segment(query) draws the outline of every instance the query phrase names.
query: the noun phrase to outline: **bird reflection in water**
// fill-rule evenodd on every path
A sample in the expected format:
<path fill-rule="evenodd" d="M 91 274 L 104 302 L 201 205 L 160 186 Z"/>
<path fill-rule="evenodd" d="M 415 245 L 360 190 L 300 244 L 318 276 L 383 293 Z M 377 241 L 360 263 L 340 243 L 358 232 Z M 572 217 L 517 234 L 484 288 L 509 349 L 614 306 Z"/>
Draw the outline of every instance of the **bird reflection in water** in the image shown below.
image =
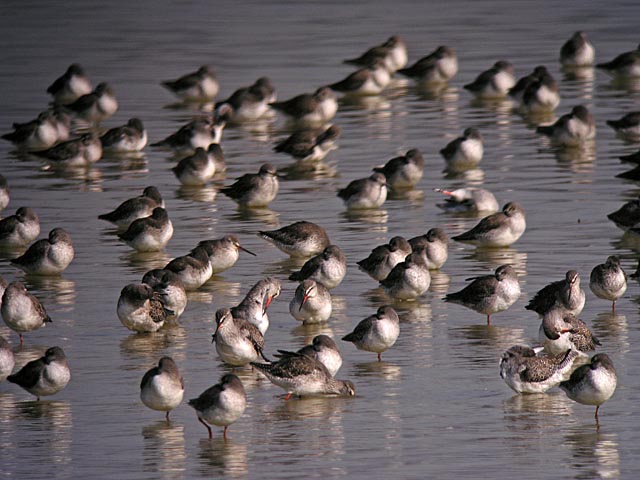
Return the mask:
<path fill-rule="evenodd" d="M 509 98 L 485 98 L 475 97 L 468 102 L 472 108 L 492 112 L 498 119 L 510 116 L 517 105 L 514 101 Z"/>
<path fill-rule="evenodd" d="M 413 323 L 417 324 L 421 323 L 423 324 L 432 322 L 432 309 L 430 303 L 424 302 L 425 303 L 417 302 L 403 302 L 395 307 L 399 317 L 401 325 L 404 323 Z M 378 307 L 383 305 L 377 305 Z"/>
<path fill-rule="evenodd" d="M 369 232 L 376 231 L 386 232 L 387 229 L 386 224 L 389 218 L 387 210 L 379 209 L 365 209 L 361 210 L 346 210 L 339 215 L 348 222 L 359 222 L 363 223 L 362 230 L 365 230 Z M 384 225 L 382 229 L 371 228 L 371 226 L 365 224 Z"/>
<path fill-rule="evenodd" d="M 512 437 L 514 442 L 514 449 L 529 449 L 532 441 L 537 446 L 540 440 L 540 435 L 530 435 L 531 430 L 542 435 L 545 431 L 555 432 L 560 424 L 566 424 L 573 412 L 573 404 L 556 389 L 551 393 L 537 394 L 515 395 L 503 401 L 503 409 L 506 428 L 519 434 Z"/>
<path fill-rule="evenodd" d="M 175 191 L 176 198 L 183 200 L 189 200 L 194 202 L 207 203 L 212 203 L 216 200 L 217 190 L 213 185 L 197 186 L 185 186 L 183 185 Z"/>
<path fill-rule="evenodd" d="M 76 285 L 74 281 L 60 276 L 27 276 L 28 281 L 26 282 L 28 290 L 36 289 L 40 291 L 38 297 L 46 304 L 53 303 L 70 307 L 74 305 L 76 298 Z M 58 312 L 63 311 L 70 311 L 71 308 L 57 310 Z"/>
<path fill-rule="evenodd" d="M 562 67 L 563 79 L 563 92 L 569 92 L 578 99 L 591 100 L 593 96 L 594 81 L 595 73 L 593 67 L 590 66 L 586 67 Z"/>
<path fill-rule="evenodd" d="M 187 338 L 183 328 L 176 326 L 165 326 L 157 332 L 149 333 L 133 333 L 123 339 L 120 343 L 120 350 L 122 359 L 132 363 L 131 367 L 124 366 L 125 369 L 135 369 L 148 368 L 153 364 L 164 354 L 167 349 L 171 348 L 176 361 L 178 362 L 182 359 L 175 355 L 174 349 L 182 350 L 186 349 L 186 342 Z M 140 366 L 141 359 L 145 364 Z"/>
<path fill-rule="evenodd" d="M 346 95 L 339 100 L 340 110 L 345 113 L 349 112 L 351 118 L 357 117 L 358 122 L 372 123 L 376 117 L 386 118 L 391 116 L 391 104 L 385 96 L 379 95 Z M 364 115 L 356 114 L 351 112 L 357 112 L 364 113 Z"/>
<path fill-rule="evenodd" d="M 315 336 L 322 334 L 326 335 L 335 339 L 335 334 L 331 328 L 330 324 L 331 322 L 331 318 L 329 322 L 306 324 L 301 324 L 291 330 L 291 335 L 301 343 L 300 346 L 311 344 Z"/>
<path fill-rule="evenodd" d="M 589 425 L 582 427 L 575 427 L 564 438 L 564 444 L 570 448 L 573 461 L 569 462 L 575 473 L 575 478 L 621 478 L 620 465 L 620 457 L 618 437 L 616 433 L 605 433 L 594 431 Z"/>
<path fill-rule="evenodd" d="M 617 344 L 620 353 L 625 353 L 631 350 L 629 335 L 629 325 L 626 316 L 621 314 L 609 311 L 598 313 L 592 322 L 593 330 L 597 337 L 602 340 L 603 345 Z"/>
<path fill-rule="evenodd" d="M 447 180 L 463 180 L 470 185 L 478 185 L 484 182 L 485 177 L 485 173 L 483 169 L 479 168 L 473 168 L 461 171 L 457 171 L 449 170 L 445 168 L 443 171 L 444 174 L 443 178 Z"/>
<path fill-rule="evenodd" d="M 591 141 L 576 147 L 554 148 L 553 151 L 559 166 L 567 169 L 575 174 L 584 174 L 593 172 L 596 155 L 595 142 Z M 574 179 L 575 182 L 585 183 L 586 179 Z"/>
<path fill-rule="evenodd" d="M 14 411 L 16 422 L 28 424 L 29 428 L 16 433 L 9 443 L 3 444 L 2 456 L 9 455 L 16 459 L 23 456 L 18 450 L 21 445 L 30 444 L 30 453 L 41 468 L 52 468 L 55 464 L 55 476 L 71 477 L 73 426 L 73 413 L 70 402 L 54 400 L 30 401 L 17 402 Z M 28 461 L 29 475 L 34 475 L 33 466 Z M 19 476 L 19 468 L 13 471 Z M 49 475 L 42 472 L 42 477 Z M 31 436 L 35 434 L 37 438 Z"/>
<path fill-rule="evenodd" d="M 154 478 L 163 478 L 172 479 L 183 474 L 186 469 L 186 462 L 187 458 L 185 449 L 184 426 L 164 421 L 159 421 L 150 425 L 144 426 L 141 431 L 144 445 L 142 454 L 143 456 L 143 470 L 154 474 Z"/>
<path fill-rule="evenodd" d="M 527 127 L 535 130 L 539 126 L 544 125 L 548 125 L 552 124 L 556 122 L 558 118 L 554 111 L 546 111 L 534 112 L 520 112 Z"/>
<path fill-rule="evenodd" d="M 214 295 L 211 291 L 207 291 L 207 287 L 205 283 L 205 286 L 201 287 L 201 290 L 187 292 L 187 298 L 189 303 L 193 302 L 197 303 L 208 304 L 212 304 L 214 300 Z"/>
<path fill-rule="evenodd" d="M 49 188 L 61 188 L 68 189 L 70 186 L 70 181 L 76 183 L 79 191 L 88 192 L 102 192 L 104 177 L 103 172 L 95 166 L 85 167 L 71 167 L 57 168 L 46 165 L 41 168 L 41 172 L 47 177 L 63 180 L 59 185 L 52 184 Z"/>
<path fill-rule="evenodd" d="M 198 301 L 202 303 L 212 303 L 213 299 L 231 298 L 239 302 L 242 298 L 241 293 L 241 283 L 228 281 L 224 277 L 225 273 L 221 272 L 220 274 L 215 274 L 197 291 L 188 292 L 188 300 Z"/>
<path fill-rule="evenodd" d="M 117 179 L 123 181 L 137 179 L 142 180 L 149 172 L 149 168 L 145 154 L 141 152 L 132 152 L 128 154 L 115 154 L 109 157 L 104 157 L 101 161 L 101 167 L 104 171 L 104 175 L 106 179 Z"/>
<path fill-rule="evenodd" d="M 459 358 L 471 367 L 483 367 L 489 365 L 497 365 L 503 351 L 516 344 L 527 344 L 523 328 L 515 328 L 492 325 L 480 324 L 476 324 L 450 328 L 452 354 Z"/>
<path fill-rule="evenodd" d="M 135 272 L 140 274 L 141 276 L 148 271 L 154 269 L 162 269 L 171 259 L 165 251 L 143 252 L 139 252 L 132 250 L 120 256 L 119 260 L 129 265 L 135 269 Z"/>
<path fill-rule="evenodd" d="M 443 104 L 447 104 L 456 107 L 459 97 L 459 93 L 457 89 L 444 82 L 440 82 L 436 83 L 431 83 L 423 84 L 419 83 L 414 86 L 413 91 L 420 101 L 437 101 Z"/>
<path fill-rule="evenodd" d="M 449 290 L 451 278 L 448 274 L 439 270 L 430 270 L 431 280 L 429 291 L 435 294 L 442 295 L 446 294 Z"/>
<path fill-rule="evenodd" d="M 396 381 L 400 379 L 402 371 L 401 366 L 390 363 L 384 359 L 381 361 L 376 361 L 357 363 L 353 365 L 353 375 L 356 377 L 378 377 L 388 381 L 392 380 Z"/>
<path fill-rule="evenodd" d="M 228 214 L 222 215 L 232 224 L 240 222 L 261 222 L 266 225 L 273 226 L 278 226 L 278 214 L 268 208 L 238 208 L 234 211 L 230 209 Z"/>
<path fill-rule="evenodd" d="M 269 109 L 260 118 L 238 122 L 233 120 L 227 124 L 229 134 L 226 138 L 228 139 L 240 137 L 246 139 L 250 138 L 256 142 L 273 142 L 273 121 L 277 116 L 275 112 Z"/>
<path fill-rule="evenodd" d="M 310 257 L 280 257 L 266 266 L 264 272 L 264 276 L 280 276 L 280 275 L 288 277 L 293 271 L 299 271 L 306 261 L 308 261 Z M 292 290 L 296 290 L 294 286 Z"/>
<path fill-rule="evenodd" d="M 400 200 L 408 202 L 411 205 L 415 207 L 419 207 L 424 204 L 425 194 L 423 190 L 418 190 L 412 188 L 408 189 L 393 189 L 389 191 L 388 196 L 388 200 Z"/>
<path fill-rule="evenodd" d="M 519 251 L 511 247 L 503 248 L 476 248 L 463 258 L 472 260 L 486 264 L 488 269 L 493 269 L 501 265 L 509 265 L 515 269 L 519 277 L 526 277 L 527 273 L 527 253 Z"/>
<path fill-rule="evenodd" d="M 627 77 L 625 78 L 621 77 L 613 78 L 608 88 L 612 90 L 619 90 L 624 91 L 628 93 L 636 93 L 640 92 L 640 78 L 636 77 Z"/>
<path fill-rule="evenodd" d="M 199 470 L 202 475 L 208 478 L 229 478 L 246 477 L 249 471 L 247 460 L 248 460 L 248 448 L 246 444 L 238 442 L 231 438 L 225 440 L 221 438 L 215 438 L 213 439 L 201 439 L 198 444 L 199 450 L 198 452 Z"/>
<path fill-rule="evenodd" d="M 322 161 L 304 161 L 300 160 L 278 169 L 278 174 L 285 180 L 317 180 L 337 177 L 338 173 L 336 166 Z"/>

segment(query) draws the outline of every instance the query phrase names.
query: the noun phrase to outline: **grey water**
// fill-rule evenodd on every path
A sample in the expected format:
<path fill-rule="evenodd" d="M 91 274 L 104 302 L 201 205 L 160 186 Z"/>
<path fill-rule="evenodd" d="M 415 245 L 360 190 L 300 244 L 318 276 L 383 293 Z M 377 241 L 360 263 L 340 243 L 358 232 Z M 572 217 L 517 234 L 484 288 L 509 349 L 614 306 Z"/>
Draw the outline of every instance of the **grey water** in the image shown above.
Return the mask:
<path fill-rule="evenodd" d="M 201 189 L 182 189 L 170 170 L 176 161 L 168 152 L 148 146 L 140 158 L 105 157 L 87 171 L 54 172 L 36 159 L 14 152 L 11 143 L 0 142 L 0 172 L 9 180 L 12 196 L 4 217 L 23 205 L 33 207 L 41 218 L 42 236 L 55 227 L 65 227 L 73 237 L 77 258 L 60 277 L 35 279 L 10 266 L 8 256 L 0 257 L 0 274 L 7 280 L 21 279 L 42 300 L 54 323 L 27 336 L 24 349 L 17 349 L 17 335 L 0 322 L 0 334 L 14 344 L 20 366 L 54 344 L 65 348 L 73 375 L 68 388 L 39 402 L 13 384 L 0 382 L 0 478 L 425 478 L 637 478 L 640 473 L 639 285 L 634 279 L 612 315 L 611 305 L 588 291 L 589 271 L 611 254 L 620 255 L 627 274 L 635 271 L 640 244 L 617 228 L 605 216 L 639 194 L 637 184 L 614 177 L 627 168 L 616 157 L 637 151 L 640 145 L 622 141 L 604 122 L 640 108 L 640 84 L 616 84 L 602 71 L 588 70 L 579 78 L 563 73 L 558 62 L 559 47 L 577 30 L 585 30 L 595 47 L 598 62 L 637 47 L 640 4 L 632 1 L 395 1 L 316 2 L 268 1 L 214 1 L 60 2 L 3 0 L 0 6 L 0 131 L 35 117 L 50 101 L 45 88 L 73 62 L 81 62 L 95 84 L 105 80 L 114 87 L 121 109 L 101 126 L 107 128 L 141 117 L 153 142 L 165 137 L 198 112 L 169 106 L 176 101 L 159 83 L 209 64 L 215 66 L 221 85 L 220 99 L 264 75 L 271 77 L 281 100 L 344 78 L 353 68 L 340 63 L 397 34 L 407 43 L 411 63 L 443 44 L 455 48 L 461 69 L 445 89 L 425 91 L 398 77 L 383 94 L 356 102 L 342 102 L 333 123 L 343 128 L 338 146 L 315 172 L 293 172 L 290 158 L 272 152 L 273 143 L 289 133 L 281 117 L 243 127 L 226 127 L 222 142 L 229 167 L 225 178 Z M 211 442 L 187 402 L 227 373 L 211 344 L 215 310 L 237 304 L 255 282 L 268 274 L 283 279 L 283 293 L 270 306 L 265 352 L 299 348 L 319 332 L 337 339 L 345 361 L 338 377 L 353 380 L 358 394 L 352 398 L 283 399 L 284 392 L 248 368 L 238 372 L 248 392 L 248 408 L 223 441 L 218 427 Z M 338 339 L 389 299 L 354 263 L 394 235 L 415 236 L 439 225 L 451 236 L 473 226 L 479 219 L 443 213 L 435 204 L 441 200 L 433 188 L 481 186 L 494 192 L 501 204 L 518 200 L 527 211 L 527 232 L 512 248 L 483 251 L 452 242 L 448 262 L 434 276 L 430 290 L 415 303 L 398 305 L 402 334 L 381 361 Z M 570 269 L 579 271 L 588 298 L 582 317 L 599 337 L 618 370 L 618 391 L 600 409 L 600 430 L 596 430 L 593 407 L 573 403 L 558 388 L 534 397 L 515 395 L 498 376 L 500 353 L 515 343 L 536 343 L 539 319 L 523 307 L 535 292 Z M 191 249 L 200 240 L 219 237 L 232 232 L 258 257 L 242 256 L 236 265 L 191 294 L 179 326 L 150 335 L 132 334 L 117 321 L 116 304 L 121 288 Z M 556 118 L 580 103 L 588 106 L 597 121 L 595 146 L 577 154 L 554 151 L 510 102 L 477 104 L 462 86 L 499 59 L 511 60 L 519 77 L 543 63 L 560 83 L 561 101 Z M 332 292 L 334 313 L 326 326 L 302 327 L 287 312 L 296 284 L 285 279 L 298 265 L 255 234 L 300 220 L 317 222 L 345 252 L 349 263 L 346 280 Z M 176 230 L 166 249 L 158 254 L 136 255 L 98 217 L 151 184 L 159 187 Z M 414 190 L 362 215 L 347 214 L 335 191 L 410 147 L 422 149 L 427 163 L 424 177 Z M 508 311 L 494 315 L 490 328 L 481 314 L 441 301 L 444 294 L 462 289 L 467 278 L 490 272 L 504 262 L 516 266 L 524 293 Z M 173 356 L 185 377 L 185 401 L 166 424 L 162 413 L 149 410 L 138 400 L 141 376 L 164 355 Z M 268 209 L 245 213 L 216 189 L 268 161 L 286 173 L 278 196 Z M 446 176 L 438 150 L 469 126 L 478 126 L 485 139 L 485 154 L 479 168 L 457 177 Z"/>

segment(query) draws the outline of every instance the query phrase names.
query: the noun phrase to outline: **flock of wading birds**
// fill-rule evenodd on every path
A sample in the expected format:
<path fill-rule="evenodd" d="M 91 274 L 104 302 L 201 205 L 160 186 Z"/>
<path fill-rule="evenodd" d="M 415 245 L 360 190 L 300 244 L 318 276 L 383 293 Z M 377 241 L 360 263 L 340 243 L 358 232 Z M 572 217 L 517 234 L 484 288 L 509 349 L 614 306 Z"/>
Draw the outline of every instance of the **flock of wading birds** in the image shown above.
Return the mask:
<path fill-rule="evenodd" d="M 166 147 L 183 157 L 172 170 L 183 185 L 204 185 L 226 168 L 220 142 L 224 125 L 248 122 L 279 112 L 287 116 L 295 130 L 289 137 L 277 143 L 273 150 L 291 155 L 301 167 L 321 161 L 334 147 L 341 129 L 328 123 L 339 109 L 335 91 L 351 96 L 380 94 L 396 72 L 424 85 L 446 84 L 459 70 L 454 50 L 443 45 L 408 68 L 405 43 L 397 35 L 346 62 L 360 68 L 340 81 L 285 101 L 276 101 L 275 89 L 267 77 L 259 78 L 253 85 L 236 90 L 228 99 L 214 103 L 220 87 L 215 74 L 208 66 L 163 85 L 183 101 L 213 105 L 212 114 L 194 119 L 154 146 Z M 540 393 L 559 385 L 572 400 L 595 406 L 596 425 L 599 406 L 613 395 L 618 380 L 611 358 L 603 353 L 588 357 L 600 343 L 579 316 L 586 299 L 577 272 L 570 269 L 564 278 L 541 289 L 525 307 L 541 315 L 540 347 L 513 346 L 501 355 L 500 376 L 517 393 Z M 53 105 L 31 122 L 13 125 L 14 131 L 1 137 L 14 143 L 18 150 L 45 160 L 53 168 L 85 167 L 99 160 L 105 152 L 127 154 L 143 150 L 148 136 L 139 118 L 100 134 L 96 125 L 116 112 L 118 104 L 111 86 L 102 82 L 94 89 L 80 65 L 74 64 L 46 90 L 53 96 Z M 333 339 L 322 334 L 297 352 L 278 350 L 276 362 L 264 357 L 264 335 L 269 325 L 267 307 L 280 293 L 281 281 L 270 277 L 258 281 L 236 307 L 218 309 L 213 342 L 222 361 L 235 368 L 249 364 L 286 391 L 287 395 L 356 394 L 352 382 L 333 378 L 343 362 Z M 162 269 L 149 270 L 140 282 L 123 287 L 116 310 L 121 323 L 134 332 L 155 332 L 166 323 L 176 322 L 187 305 L 186 291 L 198 289 L 214 274 L 232 267 L 244 249 L 234 235 L 201 242 L 186 255 L 174 259 Z M 288 309 L 293 317 L 307 324 L 327 321 L 332 311 L 330 290 L 340 284 L 346 272 L 346 259 L 338 246 L 332 245 L 323 227 L 302 220 L 274 231 L 262 231 L 258 234 L 292 257 L 311 258 L 288 279 L 300 282 Z M 359 268 L 378 281 L 392 300 L 413 301 L 430 288 L 430 270 L 439 269 L 448 258 L 448 237 L 442 229 L 434 228 L 414 239 L 395 237 L 358 262 Z M 500 212 L 493 193 L 480 188 L 463 188 L 453 191 L 440 190 L 446 197 L 441 209 L 487 215 L 470 230 L 451 239 L 482 247 L 506 247 L 517 241 L 526 229 L 525 211 L 517 202 L 508 202 Z M 464 87 L 481 100 L 514 96 L 524 114 L 552 112 L 560 102 L 558 84 L 543 65 L 517 81 L 511 63 L 500 60 Z M 120 239 L 138 251 L 161 251 L 173 235 L 173 228 L 159 191 L 153 185 L 99 218 L 117 225 Z M 424 158 L 417 148 L 376 168 L 370 177 L 353 181 L 337 192 L 349 209 L 379 208 L 386 200 L 388 189 L 411 189 L 423 176 Z M 64 351 L 56 345 L 15 373 L 13 349 L 0 336 L 0 379 L 15 383 L 37 397 L 55 394 L 67 385 L 71 377 Z M 474 278 L 459 292 L 448 294 L 444 299 L 486 315 L 488 325 L 492 314 L 508 309 L 521 296 L 517 275 L 512 266 L 502 265 L 491 275 Z M 189 403 L 212 437 L 210 424 L 226 428 L 244 413 L 247 398 L 240 378 L 230 373 Z M 70 233 L 57 227 L 10 262 L 30 275 L 59 275 L 75 258 Z M 19 282 L 0 281 L 3 321 L 21 337 L 51 321 L 42 304 Z M 165 357 L 141 379 L 141 400 L 149 408 L 169 413 L 183 400 L 184 386 L 178 367 L 170 357 Z M 399 333 L 399 316 L 391 306 L 382 306 L 342 339 L 378 356 L 394 345 Z M 246 174 L 220 190 L 244 208 L 265 207 L 277 196 L 279 184 L 276 168 L 266 162 L 256 174 Z M 551 125 L 537 127 L 558 148 L 579 147 L 595 137 L 595 123 L 587 108 L 578 105 Z M 0 248 L 21 251 L 40 234 L 39 218 L 30 207 L 20 207 L 15 214 L 0 221 Z M 475 167 L 483 156 L 483 137 L 474 127 L 440 150 L 450 172 Z M 615 303 L 628 287 L 618 257 L 612 256 L 591 271 L 589 286 L 596 296 Z M 583 32 L 577 32 L 560 48 L 560 63 L 570 72 L 593 68 L 595 50 Z M 621 79 L 640 77 L 640 50 L 633 50 L 596 66 Z M 620 227 L 631 230 L 640 220 L 640 201 L 634 201 L 608 216 Z M 640 139 L 640 111 L 607 123 L 625 138 Z M 0 176 L 0 210 L 9 204 L 7 180 Z M 623 159 L 640 164 L 640 151 Z M 87 132 L 70 139 L 74 128 Z"/>

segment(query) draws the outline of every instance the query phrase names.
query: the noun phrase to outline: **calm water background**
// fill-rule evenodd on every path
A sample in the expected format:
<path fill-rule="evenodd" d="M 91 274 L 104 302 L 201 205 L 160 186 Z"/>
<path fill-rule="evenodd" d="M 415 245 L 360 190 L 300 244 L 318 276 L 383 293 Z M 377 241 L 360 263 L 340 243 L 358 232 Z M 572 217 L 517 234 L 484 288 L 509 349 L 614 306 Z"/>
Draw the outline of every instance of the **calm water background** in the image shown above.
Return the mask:
<path fill-rule="evenodd" d="M 635 269 L 638 247 L 605 217 L 639 192 L 636 185 L 613 177 L 627 168 L 616 158 L 640 147 L 618 139 L 604 121 L 640 108 L 640 85 L 615 85 L 599 70 L 578 81 L 561 74 L 557 58 L 560 46 L 576 29 L 586 30 L 601 62 L 637 46 L 640 5 L 634 1 L 554 2 L 450 1 L 435 7 L 420 1 L 300 2 L 95 2 L 3 1 L 0 5 L 0 130 L 35 117 L 49 102 L 44 89 L 72 62 L 81 62 L 95 83 L 109 81 L 117 93 L 121 109 L 102 126 L 113 127 L 136 115 L 144 121 L 152 141 L 161 139 L 189 119 L 193 111 L 165 108 L 173 99 L 158 83 L 210 62 L 218 70 L 222 97 L 264 75 L 271 77 L 282 100 L 344 77 L 353 69 L 339 63 L 396 33 L 405 38 L 411 63 L 444 43 L 458 52 L 461 71 L 444 91 L 426 93 L 399 79 L 384 94 L 357 104 L 342 104 L 334 122 L 344 130 L 338 146 L 315 176 L 288 175 L 270 209 L 244 215 L 214 188 L 269 161 L 284 169 L 291 160 L 271 153 L 272 143 L 287 134 L 281 118 L 246 128 L 226 128 L 222 142 L 229 166 L 226 180 L 199 191 L 182 190 L 169 168 L 174 164 L 167 153 L 150 147 L 138 161 L 104 158 L 87 172 L 63 174 L 48 171 L 35 159 L 18 157 L 7 142 L 0 143 L 0 172 L 8 178 L 13 194 L 6 216 L 24 204 L 34 207 L 41 218 L 42 236 L 58 225 L 71 231 L 77 257 L 61 278 L 24 280 L 43 302 L 55 323 L 28 336 L 17 362 L 23 364 L 54 344 L 65 348 L 74 375 L 67 389 L 40 404 L 14 385 L 0 383 L 0 478 L 297 478 L 302 477 L 449 478 L 637 478 L 640 473 L 639 376 L 639 285 L 633 280 L 613 316 L 609 305 L 589 292 L 582 318 L 591 325 L 616 365 L 620 382 L 614 396 L 601 410 L 601 430 L 596 433 L 592 407 L 575 404 L 556 388 L 542 396 L 514 396 L 498 376 L 499 353 L 513 344 L 536 342 L 539 320 L 523 308 L 533 293 L 571 268 L 580 271 L 585 288 L 590 270 L 612 253 L 619 254 L 628 273 Z M 344 283 L 333 291 L 334 314 L 326 326 L 302 329 L 287 311 L 296 284 L 285 280 L 282 295 L 271 305 L 267 352 L 297 348 L 322 331 L 339 338 L 386 301 L 375 282 L 353 266 L 373 248 L 395 235 L 413 236 L 439 225 L 453 236 L 478 221 L 441 213 L 433 188 L 472 185 L 492 189 L 501 204 L 515 199 L 527 209 L 528 232 L 511 248 L 487 252 L 452 243 L 449 260 L 426 295 L 413 305 L 401 306 L 401 336 L 382 361 L 339 341 L 345 362 L 338 376 L 355 382 L 357 397 L 282 401 L 282 391 L 248 369 L 240 372 L 250 399 L 245 415 L 229 429 L 229 442 L 222 442 L 219 429 L 211 442 L 186 402 L 172 413 L 171 425 L 139 402 L 139 380 L 162 355 L 172 355 L 184 373 L 187 400 L 217 382 L 225 370 L 210 342 L 216 309 L 237 304 L 250 286 L 267 274 L 284 279 L 296 265 L 254 234 L 303 219 L 321 224 L 346 253 L 350 266 Z M 203 240 L 234 232 L 257 257 L 242 256 L 236 266 L 191 295 L 181 326 L 150 336 L 130 334 L 119 322 L 114 311 L 121 288 Z M 560 115 L 581 102 L 593 111 L 599 129 L 595 148 L 579 155 L 558 155 L 509 104 L 476 105 L 461 87 L 501 57 L 513 61 L 518 77 L 544 63 L 561 83 Z M 426 176 L 410 195 L 388 201 L 382 210 L 361 216 L 346 214 L 335 190 L 399 153 L 417 146 L 427 155 Z M 98 216 L 149 185 L 156 185 L 164 195 L 176 232 L 164 253 L 136 256 Z M 516 265 L 524 291 L 520 300 L 487 327 L 481 314 L 440 301 L 443 294 L 463 288 L 467 277 L 490 272 L 503 262 Z M 481 169 L 460 178 L 445 178 L 438 150 L 472 124 L 480 128 L 486 142 Z M 2 257 L 0 274 L 8 280 L 25 278 Z M 18 337 L 1 324 L 0 333 L 16 345 Z"/>

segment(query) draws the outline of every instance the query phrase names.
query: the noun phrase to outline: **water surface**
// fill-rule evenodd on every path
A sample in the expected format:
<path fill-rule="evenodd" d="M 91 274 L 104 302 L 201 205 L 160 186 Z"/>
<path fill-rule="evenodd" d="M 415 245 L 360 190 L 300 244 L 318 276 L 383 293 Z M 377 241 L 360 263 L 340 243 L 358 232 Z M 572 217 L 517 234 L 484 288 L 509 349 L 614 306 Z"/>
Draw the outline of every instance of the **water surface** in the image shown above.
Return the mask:
<path fill-rule="evenodd" d="M 218 70 L 222 97 L 264 75 L 271 77 L 282 100 L 345 77 L 352 69 L 340 62 L 397 33 L 407 42 L 411 63 L 444 43 L 458 51 L 461 70 L 446 89 L 425 92 L 398 78 L 382 96 L 342 105 L 334 122 L 344 133 L 318 174 L 288 175 L 270 209 L 243 214 L 216 188 L 268 161 L 284 170 L 292 161 L 271 151 L 273 142 L 289 133 L 280 117 L 245 128 L 226 128 L 222 142 L 229 166 L 226 179 L 197 191 L 181 188 L 170 170 L 175 161 L 166 152 L 149 147 L 140 159 L 104 158 L 87 172 L 52 172 L 35 159 L 15 154 L 7 142 L 0 143 L 0 166 L 13 191 L 7 215 L 23 205 L 33 206 L 41 218 L 42 235 L 60 225 L 72 233 L 78 256 L 61 278 L 27 279 L 2 257 L 0 273 L 7 280 L 20 279 L 42 300 L 55 323 L 29 336 L 18 358 L 20 366 L 54 344 L 65 348 L 74 376 L 66 390 L 40 404 L 6 381 L 0 384 L 0 478 L 298 478 L 302 476 L 329 478 L 483 478 L 513 476 L 524 478 L 636 478 L 640 472 L 638 402 L 638 285 L 634 280 L 612 316 L 609 304 L 588 293 L 582 318 L 593 328 L 617 367 L 619 382 L 615 396 L 601 408 L 601 431 L 595 429 L 592 407 L 575 404 L 556 389 L 539 396 L 514 396 L 498 375 L 499 354 L 514 343 L 535 343 L 539 320 L 522 307 L 537 290 L 572 269 L 580 271 L 585 289 L 591 269 L 611 254 L 619 254 L 628 273 L 636 269 L 638 245 L 607 220 L 605 215 L 638 194 L 636 184 L 613 177 L 627 168 L 616 158 L 640 148 L 618 138 L 604 122 L 640 108 L 640 86 L 615 84 L 599 70 L 577 79 L 561 73 L 557 59 L 560 46 L 576 29 L 586 30 L 601 62 L 636 47 L 640 6 L 632 2 L 447 2 L 436 7 L 419 1 L 305 2 L 65 2 L 7 2 L 0 4 L 0 107 L 3 130 L 34 117 L 47 105 L 46 87 L 74 61 L 82 64 L 95 82 L 110 81 L 117 94 L 121 109 L 102 126 L 113 127 L 136 115 L 144 121 L 152 141 L 165 137 L 196 112 L 168 107 L 174 99 L 158 84 L 210 62 Z M 338 376 L 355 382 L 357 397 L 283 400 L 282 391 L 248 369 L 239 372 L 250 397 L 245 415 L 229 429 L 229 442 L 222 442 L 219 429 L 211 442 L 186 402 L 173 412 L 171 425 L 139 402 L 139 379 L 163 354 L 173 356 L 185 376 L 186 398 L 193 398 L 226 373 L 211 344 L 215 309 L 235 305 L 258 279 L 273 274 L 284 280 L 282 295 L 271 305 L 267 351 L 298 348 L 319 332 L 338 339 L 387 301 L 375 282 L 353 266 L 373 248 L 395 235 L 414 236 L 440 225 L 451 236 L 473 226 L 478 219 L 443 214 L 435 205 L 439 199 L 433 188 L 480 185 L 493 191 L 501 204 L 518 200 L 527 210 L 528 232 L 511 248 L 484 252 L 452 243 L 449 260 L 420 301 L 398 306 L 402 320 L 400 339 L 381 361 L 340 341 L 344 364 Z M 236 265 L 192 294 L 180 326 L 151 335 L 132 335 L 119 322 L 114 311 L 121 288 L 207 239 L 234 232 L 257 257 L 242 256 Z M 519 77 L 543 63 L 561 83 L 560 115 L 582 102 L 596 117 L 598 133 L 594 148 L 575 154 L 554 152 L 510 103 L 476 104 L 462 86 L 502 57 L 513 62 Z M 275 228 L 303 219 L 321 224 L 346 254 L 350 265 L 345 282 L 333 291 L 334 315 L 325 326 L 303 329 L 287 312 L 296 285 L 284 279 L 297 265 L 255 235 L 258 230 Z M 133 253 L 98 216 L 149 185 L 157 185 L 165 198 L 176 233 L 164 252 L 145 256 Z M 428 159 L 424 177 L 414 192 L 386 202 L 382 210 L 362 215 L 347 214 L 335 191 L 408 148 L 420 148 Z M 516 266 L 524 293 L 508 312 L 496 315 L 490 328 L 482 316 L 440 298 L 465 286 L 465 278 L 490 272 L 504 262 Z M 478 169 L 456 178 L 446 177 L 438 150 L 472 124 L 485 135 L 485 156 Z M 0 332 L 15 345 L 18 337 L 2 324 Z"/>

